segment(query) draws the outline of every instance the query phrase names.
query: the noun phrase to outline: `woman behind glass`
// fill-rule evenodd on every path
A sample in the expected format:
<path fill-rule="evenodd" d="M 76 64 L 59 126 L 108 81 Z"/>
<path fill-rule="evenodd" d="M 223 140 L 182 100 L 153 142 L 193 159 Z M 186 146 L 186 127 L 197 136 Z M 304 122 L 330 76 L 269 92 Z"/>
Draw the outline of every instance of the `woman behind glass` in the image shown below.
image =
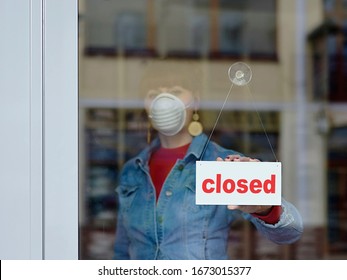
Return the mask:
<path fill-rule="evenodd" d="M 114 248 L 114 259 L 227 259 L 228 236 L 232 223 L 241 216 L 255 225 L 256 229 L 268 239 L 278 244 L 289 244 L 299 240 L 303 231 L 302 219 L 296 208 L 283 198 L 281 206 L 195 205 L 195 175 L 196 161 L 259 161 L 248 157 L 236 151 L 224 148 L 214 142 L 208 140 L 208 136 L 203 133 L 198 115 L 199 93 L 201 84 L 194 72 L 176 63 L 159 63 L 146 73 L 142 83 L 141 88 L 145 96 L 145 106 L 152 128 L 157 131 L 156 136 L 143 151 L 124 165 L 116 190 L 119 198 L 119 207 Z"/>

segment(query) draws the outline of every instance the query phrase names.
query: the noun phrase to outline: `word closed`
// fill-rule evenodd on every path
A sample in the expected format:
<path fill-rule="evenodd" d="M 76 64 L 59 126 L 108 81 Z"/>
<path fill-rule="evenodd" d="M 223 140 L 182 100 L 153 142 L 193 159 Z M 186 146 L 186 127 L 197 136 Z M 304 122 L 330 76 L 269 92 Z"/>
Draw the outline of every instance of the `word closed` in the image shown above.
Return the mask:
<path fill-rule="evenodd" d="M 231 162 L 209 161 L 196 161 L 196 204 L 207 205 L 281 205 L 281 163 L 277 162 Z"/>

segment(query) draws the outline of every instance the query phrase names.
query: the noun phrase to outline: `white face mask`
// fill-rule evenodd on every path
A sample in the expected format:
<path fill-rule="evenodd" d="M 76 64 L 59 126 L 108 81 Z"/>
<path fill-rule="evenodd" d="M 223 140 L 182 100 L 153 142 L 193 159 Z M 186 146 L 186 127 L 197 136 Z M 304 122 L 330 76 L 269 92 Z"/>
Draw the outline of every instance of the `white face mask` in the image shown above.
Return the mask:
<path fill-rule="evenodd" d="M 183 127 L 185 123 L 186 119 L 186 106 L 181 99 L 169 93 L 161 93 L 153 99 L 149 112 L 149 118 L 151 119 L 153 127 L 161 133 L 167 136 L 172 136 L 178 133 Z"/>

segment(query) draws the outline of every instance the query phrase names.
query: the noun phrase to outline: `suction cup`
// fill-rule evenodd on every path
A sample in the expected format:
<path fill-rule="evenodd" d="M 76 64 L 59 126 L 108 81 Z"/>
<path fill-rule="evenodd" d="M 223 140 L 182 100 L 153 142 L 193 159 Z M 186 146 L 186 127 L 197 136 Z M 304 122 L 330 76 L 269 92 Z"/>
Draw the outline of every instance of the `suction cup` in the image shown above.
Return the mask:
<path fill-rule="evenodd" d="M 229 67 L 228 74 L 229 78 L 233 84 L 240 86 L 243 86 L 249 83 L 252 77 L 252 72 L 249 66 L 246 64 L 242 62 L 238 62 L 233 64 Z"/>

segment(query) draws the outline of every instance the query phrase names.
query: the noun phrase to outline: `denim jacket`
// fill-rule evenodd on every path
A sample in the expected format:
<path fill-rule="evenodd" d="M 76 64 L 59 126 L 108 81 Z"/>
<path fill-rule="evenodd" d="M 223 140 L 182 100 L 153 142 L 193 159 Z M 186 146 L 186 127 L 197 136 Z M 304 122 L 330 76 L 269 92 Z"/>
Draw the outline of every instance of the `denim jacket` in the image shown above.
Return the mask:
<path fill-rule="evenodd" d="M 158 138 L 137 156 L 126 163 L 121 173 L 119 184 L 116 190 L 118 194 L 119 204 L 114 251 L 114 259 L 219 259 L 228 259 L 227 253 L 228 235 L 231 223 L 241 216 L 254 224 L 258 231 L 272 241 L 278 244 L 288 244 L 297 241 L 301 236 L 303 229 L 301 216 L 293 205 L 282 199 L 282 212 L 279 222 L 275 224 L 267 224 L 261 220 L 249 214 L 234 210 L 228 210 L 225 205 L 195 205 L 195 166 L 197 160 L 215 161 L 218 156 L 223 158 L 231 154 L 237 154 L 232 150 L 228 150 L 213 142 L 208 142 L 206 134 L 201 134 L 193 139 L 184 159 L 177 161 L 167 177 L 157 202 L 155 191 L 149 172 L 148 162 L 152 150 L 160 145 Z"/>

